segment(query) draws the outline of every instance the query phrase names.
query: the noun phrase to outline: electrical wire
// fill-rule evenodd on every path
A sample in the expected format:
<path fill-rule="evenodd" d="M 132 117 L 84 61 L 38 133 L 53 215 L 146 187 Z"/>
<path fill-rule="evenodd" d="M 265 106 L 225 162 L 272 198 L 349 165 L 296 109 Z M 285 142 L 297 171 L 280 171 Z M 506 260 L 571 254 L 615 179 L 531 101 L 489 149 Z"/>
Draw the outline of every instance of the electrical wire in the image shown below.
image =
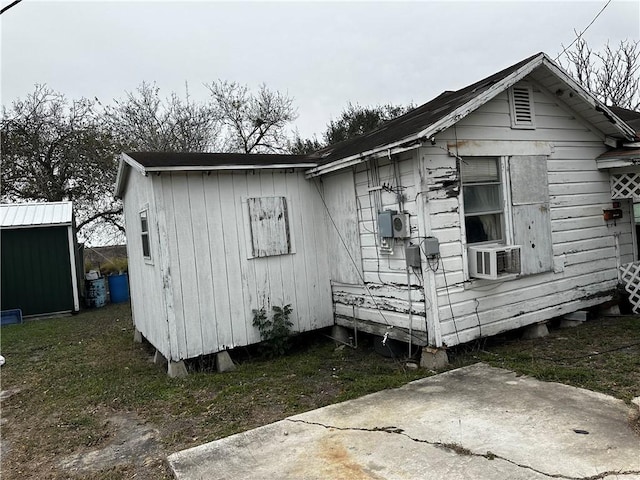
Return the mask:
<path fill-rule="evenodd" d="M 451 314 L 452 321 L 456 335 L 457 340 L 460 345 L 460 339 L 459 334 L 456 323 L 452 305 L 449 291 L 449 287 L 446 276 L 446 272 L 444 266 L 441 255 L 437 255 L 439 260 L 442 265 L 442 271 L 444 279 L 448 302 L 449 307 Z"/>
<path fill-rule="evenodd" d="M 15 0 L 10 4 L 0 9 L 0 15 L 4 13 L 11 8 L 15 6 L 23 0 Z"/>
<path fill-rule="evenodd" d="M 608 0 L 607 2 L 582 32 L 578 34 L 574 40 L 566 47 L 563 50 L 557 57 L 553 60 L 556 61 L 572 46 L 584 35 L 589 28 L 597 19 L 604 11 L 609 5 L 613 0 Z"/>
<path fill-rule="evenodd" d="M 326 212 L 349 258 L 356 269 L 357 274 L 358 274 L 367 293 L 373 302 L 373 304 L 388 328 L 393 328 L 378 305 L 376 300 L 371 291 L 366 283 L 364 276 L 360 271 L 350 251 L 331 214 L 316 180 L 313 181 L 313 182 L 320 197 Z M 422 340 L 414 334 L 410 335 L 417 340 Z"/>

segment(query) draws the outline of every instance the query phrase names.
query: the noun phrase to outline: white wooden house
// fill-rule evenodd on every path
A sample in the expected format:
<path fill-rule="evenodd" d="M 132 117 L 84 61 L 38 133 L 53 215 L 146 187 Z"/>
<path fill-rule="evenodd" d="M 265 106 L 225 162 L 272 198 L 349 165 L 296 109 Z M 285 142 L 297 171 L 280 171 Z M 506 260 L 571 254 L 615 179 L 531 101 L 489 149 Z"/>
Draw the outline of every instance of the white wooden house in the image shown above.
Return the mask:
<path fill-rule="evenodd" d="M 609 149 L 635 140 L 635 130 L 583 89 L 542 52 L 461 90 L 445 92 L 435 99 L 361 137 L 321 150 L 314 157 L 321 165 L 306 172 L 309 178 L 321 177 L 326 189 L 343 191 L 341 199 L 359 222 L 344 222 L 342 226 L 354 263 L 339 257 L 339 263 L 352 267 L 332 276 L 332 293 L 337 324 L 408 338 L 437 347 L 454 345 L 536 323 L 611 300 L 619 278 L 619 266 L 638 259 L 631 199 L 619 197 L 613 204 L 609 173 L 602 169 L 602 158 Z M 386 209 L 402 214 L 391 217 L 402 231 L 388 230 Z M 412 267 L 406 268 L 405 256 L 409 245 L 420 246 L 420 259 L 411 260 L 416 248 L 408 250 Z"/>
<path fill-rule="evenodd" d="M 258 333 L 251 325 L 253 308 L 292 303 L 297 331 L 337 324 L 434 347 L 451 346 L 546 320 L 611 300 L 619 280 L 621 267 L 637 260 L 632 198 L 639 196 L 640 171 L 623 146 L 634 146 L 636 130 L 577 84 L 542 52 L 461 90 L 448 92 L 369 133 L 306 156 L 138 153 L 123 155 L 116 192 L 124 199 L 130 266 L 132 308 L 136 327 L 166 358 L 175 361 L 259 341 Z M 613 168 L 635 186 L 633 195 L 612 193 Z"/>

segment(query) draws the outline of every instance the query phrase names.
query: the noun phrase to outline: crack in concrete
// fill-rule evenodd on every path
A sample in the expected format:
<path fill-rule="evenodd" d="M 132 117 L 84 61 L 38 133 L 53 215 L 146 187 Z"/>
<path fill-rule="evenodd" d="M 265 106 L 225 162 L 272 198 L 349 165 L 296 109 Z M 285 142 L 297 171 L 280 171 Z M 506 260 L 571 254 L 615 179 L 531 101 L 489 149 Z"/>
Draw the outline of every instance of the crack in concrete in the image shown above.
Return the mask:
<path fill-rule="evenodd" d="M 616 471 L 606 471 L 592 476 L 582 477 L 577 477 L 560 474 L 547 473 L 528 465 L 518 463 L 505 457 L 488 451 L 485 454 L 474 452 L 458 444 L 426 440 L 412 437 L 406 433 L 400 428 L 393 426 L 375 427 L 371 428 L 357 427 L 340 427 L 314 422 L 288 418 L 288 421 L 295 423 L 300 423 L 322 427 L 326 429 L 333 429 L 343 431 L 351 431 L 378 432 L 401 435 L 417 443 L 424 443 L 435 447 L 452 451 L 459 455 L 478 457 L 488 460 L 493 460 L 497 459 L 511 464 L 519 468 L 527 469 L 550 478 L 556 478 L 568 480 L 601 480 L 611 475 L 636 475 L 640 474 L 640 470 Z"/>

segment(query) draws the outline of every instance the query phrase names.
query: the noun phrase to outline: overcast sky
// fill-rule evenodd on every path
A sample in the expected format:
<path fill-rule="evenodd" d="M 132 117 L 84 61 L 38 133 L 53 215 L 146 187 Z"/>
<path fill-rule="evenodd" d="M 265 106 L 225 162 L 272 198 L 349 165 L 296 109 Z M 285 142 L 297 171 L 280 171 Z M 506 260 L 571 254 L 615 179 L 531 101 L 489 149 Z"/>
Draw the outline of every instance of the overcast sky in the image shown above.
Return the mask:
<path fill-rule="evenodd" d="M 65 2 L 24 0 L 0 16 L 1 41 L 1 93 L 3 106 L 33 90 L 34 83 L 44 83 L 71 98 L 98 97 L 104 104 L 135 89 L 142 81 L 156 81 L 164 97 L 175 91 L 182 94 L 187 81 L 192 97 L 202 99 L 207 95 L 203 84 L 218 79 L 241 82 L 253 88 L 264 82 L 271 89 L 287 92 L 294 100 L 299 115 L 295 125 L 303 137 L 323 132 L 329 119 L 336 118 L 349 101 L 363 105 L 386 103 L 422 104 L 443 91 L 463 87 L 542 50 L 554 58 L 574 39 L 574 30 L 583 31 L 607 2 L 527 2 L 515 1 L 489 2 L 280 2 L 90 1 Z M 640 40 L 640 1 L 613 0 L 585 34 L 588 43 L 596 48 L 625 39 Z M 11 0 L 1 0 L 2 7 Z"/>

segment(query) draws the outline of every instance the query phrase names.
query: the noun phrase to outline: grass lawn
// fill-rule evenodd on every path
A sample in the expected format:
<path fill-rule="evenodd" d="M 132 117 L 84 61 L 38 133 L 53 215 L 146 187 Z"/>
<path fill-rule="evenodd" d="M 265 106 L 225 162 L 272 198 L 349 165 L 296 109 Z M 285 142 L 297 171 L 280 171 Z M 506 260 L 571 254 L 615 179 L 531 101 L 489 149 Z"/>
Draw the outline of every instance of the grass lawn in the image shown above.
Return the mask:
<path fill-rule="evenodd" d="M 71 317 L 33 321 L 1 328 L 1 352 L 8 362 L 1 370 L 2 390 L 10 395 L 2 400 L 2 479 L 47 478 L 119 479 L 130 478 L 155 479 L 171 478 L 162 459 L 169 453 L 278 420 L 294 414 L 403 384 L 432 373 L 427 371 L 406 369 L 403 363 L 377 355 L 364 339 L 358 349 L 336 348 L 324 335 L 298 338 L 290 355 L 270 360 L 260 358 L 246 348 L 236 352 L 237 371 L 228 373 L 192 372 L 187 378 L 170 379 L 162 369 L 149 362 L 152 352 L 146 345 L 134 344 L 129 306 L 121 303 Z M 607 393 L 627 401 L 640 394 L 640 321 L 636 316 L 595 319 L 576 329 L 554 330 L 548 338 L 529 341 L 515 341 L 505 337 L 500 344 L 483 342 L 451 350 L 452 368 L 481 361 L 547 380 L 557 381 Z M 89 452 L 110 450 L 116 458 L 105 461 Z M 90 469 L 82 468 L 77 458 L 90 458 Z"/>

